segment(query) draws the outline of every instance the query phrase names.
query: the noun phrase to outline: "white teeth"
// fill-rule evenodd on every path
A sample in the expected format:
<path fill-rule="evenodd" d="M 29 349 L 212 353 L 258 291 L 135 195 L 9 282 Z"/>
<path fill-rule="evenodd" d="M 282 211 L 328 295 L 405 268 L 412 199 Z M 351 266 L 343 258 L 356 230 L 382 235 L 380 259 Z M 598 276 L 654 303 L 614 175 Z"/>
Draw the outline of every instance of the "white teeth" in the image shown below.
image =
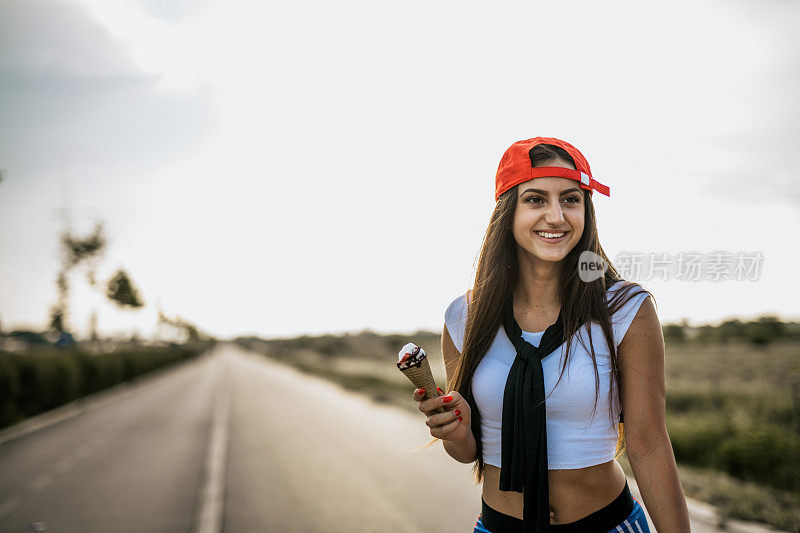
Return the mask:
<path fill-rule="evenodd" d="M 540 235 L 546 238 L 557 238 L 561 237 L 566 234 L 564 232 L 560 233 L 556 233 L 536 232 Z"/>

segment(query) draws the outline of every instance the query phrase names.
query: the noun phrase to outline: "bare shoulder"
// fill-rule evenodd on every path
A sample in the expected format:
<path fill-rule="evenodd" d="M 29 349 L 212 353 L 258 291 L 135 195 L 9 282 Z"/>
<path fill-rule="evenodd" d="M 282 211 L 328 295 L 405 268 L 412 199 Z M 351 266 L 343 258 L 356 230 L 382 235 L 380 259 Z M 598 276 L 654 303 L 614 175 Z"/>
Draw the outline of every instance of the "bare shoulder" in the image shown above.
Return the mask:
<path fill-rule="evenodd" d="M 632 352 L 640 352 L 644 350 L 649 350 L 660 345 L 660 352 L 663 354 L 664 342 L 661 325 L 654 305 L 651 297 L 647 296 L 642 302 L 625 335 L 619 345 L 620 358 L 623 358 L 625 353 Z"/>

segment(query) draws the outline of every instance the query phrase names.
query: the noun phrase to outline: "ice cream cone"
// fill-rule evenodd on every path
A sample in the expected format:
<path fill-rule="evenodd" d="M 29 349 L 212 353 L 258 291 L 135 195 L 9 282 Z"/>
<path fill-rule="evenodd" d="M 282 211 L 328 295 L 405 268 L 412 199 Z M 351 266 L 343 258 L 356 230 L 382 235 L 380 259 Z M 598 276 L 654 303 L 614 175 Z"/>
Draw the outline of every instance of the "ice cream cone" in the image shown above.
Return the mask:
<path fill-rule="evenodd" d="M 426 399 L 440 396 L 435 383 L 425 351 L 412 343 L 409 343 L 400 351 L 397 366 L 403 373 L 416 387 L 425 389 L 425 397 Z M 435 413 L 442 413 L 446 411 L 443 407 L 439 407 L 434 410 Z"/>

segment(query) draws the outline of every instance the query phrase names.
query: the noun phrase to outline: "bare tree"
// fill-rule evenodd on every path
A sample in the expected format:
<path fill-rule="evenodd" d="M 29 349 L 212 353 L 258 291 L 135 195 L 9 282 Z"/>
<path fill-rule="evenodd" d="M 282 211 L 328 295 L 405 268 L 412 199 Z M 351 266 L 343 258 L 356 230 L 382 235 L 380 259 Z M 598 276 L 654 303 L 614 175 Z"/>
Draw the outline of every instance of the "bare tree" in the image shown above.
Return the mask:
<path fill-rule="evenodd" d="M 68 222 L 60 237 L 62 266 L 58 274 L 56 282 L 58 294 L 57 303 L 50 309 L 50 327 L 57 332 L 63 339 L 67 329 L 69 302 L 69 276 L 72 271 L 81 266 L 87 265 L 87 279 L 91 286 L 96 286 L 95 275 L 97 260 L 102 256 L 107 244 L 103 223 L 98 222 L 91 234 L 82 238 L 73 233 Z"/>

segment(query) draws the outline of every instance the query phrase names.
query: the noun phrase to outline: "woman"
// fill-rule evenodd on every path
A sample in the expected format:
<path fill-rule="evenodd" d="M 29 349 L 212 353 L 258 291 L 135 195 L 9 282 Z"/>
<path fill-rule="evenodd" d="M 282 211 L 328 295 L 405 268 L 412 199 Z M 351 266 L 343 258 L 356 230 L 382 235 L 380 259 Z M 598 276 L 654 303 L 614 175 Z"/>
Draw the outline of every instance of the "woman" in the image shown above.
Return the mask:
<path fill-rule="evenodd" d="M 496 178 L 496 204 L 481 250 L 473 290 L 453 301 L 446 311 L 442 342 L 449 394 L 424 400 L 424 390 L 413 393 L 433 437 L 441 439 L 448 454 L 461 463 L 473 462 L 477 483 L 483 482 L 481 510 L 474 533 L 518 531 L 642 532 L 649 531 L 641 506 L 631 496 L 623 470 L 616 460 L 624 446 L 647 509 L 659 533 L 689 531 L 688 513 L 665 423 L 664 344 L 660 325 L 650 296 L 639 285 L 621 280 L 599 244 L 591 192 L 610 195 L 610 189 L 593 179 L 587 161 L 575 147 L 558 139 L 538 137 L 515 143 L 503 154 Z M 445 407 L 445 413 L 434 414 L 436 407 Z"/>

